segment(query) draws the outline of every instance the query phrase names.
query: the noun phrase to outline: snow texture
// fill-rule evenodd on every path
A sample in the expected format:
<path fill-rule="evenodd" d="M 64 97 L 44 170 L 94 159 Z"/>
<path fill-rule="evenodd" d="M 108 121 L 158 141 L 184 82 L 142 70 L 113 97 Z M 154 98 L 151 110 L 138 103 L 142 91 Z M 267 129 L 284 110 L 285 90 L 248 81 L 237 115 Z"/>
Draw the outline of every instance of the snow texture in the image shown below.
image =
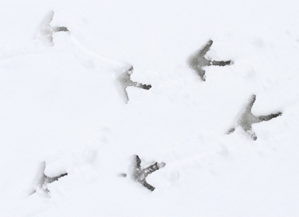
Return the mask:
<path fill-rule="evenodd" d="M 299 216 L 299 147 L 298 143 L 299 103 L 299 44 L 298 1 L 292 0 L 278 1 L 200 1 L 196 0 L 178 1 L 141 0 L 109 1 L 102 0 L 74 1 L 67 0 L 23 1 L 11 0 L 2 2 L 0 9 L 0 165 L 0 216 L 15 217 L 25 216 L 40 217 L 152 216 L 169 216 L 272 217 Z M 137 153 L 140 158 L 140 167 L 132 164 L 139 158 L 131 156 Z M 227 134 L 229 129 L 234 129 L 234 133 Z M 194 53 L 202 45 L 201 49 Z"/>

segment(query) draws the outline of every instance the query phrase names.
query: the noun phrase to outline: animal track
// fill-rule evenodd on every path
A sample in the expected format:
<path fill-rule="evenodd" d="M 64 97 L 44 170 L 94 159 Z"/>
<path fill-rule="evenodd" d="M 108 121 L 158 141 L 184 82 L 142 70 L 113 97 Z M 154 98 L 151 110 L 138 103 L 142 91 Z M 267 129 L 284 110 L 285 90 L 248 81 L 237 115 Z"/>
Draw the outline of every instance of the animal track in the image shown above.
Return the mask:
<path fill-rule="evenodd" d="M 244 131 L 248 133 L 253 140 L 256 140 L 257 138 L 257 137 L 254 131 L 253 133 L 252 126 L 252 124 L 259 123 L 263 121 L 268 121 L 272 119 L 282 115 L 282 113 L 280 112 L 268 115 L 262 116 L 256 116 L 252 114 L 252 107 L 256 99 L 256 95 L 252 95 L 251 99 L 244 112 L 241 116 L 237 123 L 237 126 L 240 126 Z M 228 131 L 228 134 L 234 132 L 236 127 L 234 127 Z"/>
<path fill-rule="evenodd" d="M 205 56 L 206 54 L 210 49 L 213 43 L 212 39 L 211 41 L 210 39 L 203 48 L 198 51 L 193 55 L 189 58 L 188 63 L 191 68 L 196 71 L 196 72 L 200 77 L 203 81 L 206 81 L 206 73 L 203 67 L 208 66 L 212 66 L 210 65 L 217 66 L 224 66 L 229 65 L 233 63 L 231 60 L 223 61 L 219 61 L 207 59 Z"/>
<path fill-rule="evenodd" d="M 45 17 L 40 26 L 39 34 L 49 42 L 53 45 L 53 33 L 60 32 L 69 32 L 68 28 L 63 26 L 52 27 L 50 24 L 52 21 L 54 16 L 54 12 L 52 10 L 51 13 L 50 11 L 46 17 Z"/>
<path fill-rule="evenodd" d="M 130 86 L 141 88 L 147 90 L 148 90 L 153 86 L 132 81 L 131 78 L 132 73 L 133 75 L 133 66 L 131 66 L 127 71 L 121 74 L 118 78 L 118 79 L 120 82 L 124 93 L 126 97 L 126 102 L 130 101 L 129 100 L 129 97 L 126 88 Z"/>
<path fill-rule="evenodd" d="M 43 191 L 47 193 L 49 193 L 48 187 L 48 183 L 49 184 L 53 182 L 57 181 L 61 178 L 68 175 L 68 173 L 63 173 L 57 176 L 50 177 L 46 175 L 45 176 L 46 162 L 43 162 L 42 169 L 42 173 L 40 177 L 41 177 L 39 181 L 38 182 L 38 187 Z"/>
<path fill-rule="evenodd" d="M 166 164 L 164 162 L 158 163 L 156 162 L 152 165 L 146 168 L 142 169 L 141 168 L 141 160 L 138 155 L 135 155 L 134 164 L 134 168 L 132 176 L 132 179 L 140 183 L 145 187 L 151 191 L 154 191 L 155 189 L 156 188 L 146 182 L 146 177 L 150 174 L 164 167 L 165 167 Z"/>

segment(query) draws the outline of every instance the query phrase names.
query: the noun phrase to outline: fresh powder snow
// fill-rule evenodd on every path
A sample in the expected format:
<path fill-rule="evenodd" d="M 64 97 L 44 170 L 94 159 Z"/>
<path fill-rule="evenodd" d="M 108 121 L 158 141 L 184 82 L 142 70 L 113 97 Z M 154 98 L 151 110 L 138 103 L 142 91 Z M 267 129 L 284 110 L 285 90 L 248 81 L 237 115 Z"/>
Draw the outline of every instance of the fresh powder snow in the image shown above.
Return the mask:
<path fill-rule="evenodd" d="M 147 216 L 252 217 L 299 217 L 299 61 L 298 2 L 294 0 L 266 1 L 261 0 L 243 1 L 232 0 L 222 1 L 174 0 L 76 1 L 65 0 L 25 1 L 2 1 L 0 12 L 0 214 L 6 217 L 51 217 Z"/>

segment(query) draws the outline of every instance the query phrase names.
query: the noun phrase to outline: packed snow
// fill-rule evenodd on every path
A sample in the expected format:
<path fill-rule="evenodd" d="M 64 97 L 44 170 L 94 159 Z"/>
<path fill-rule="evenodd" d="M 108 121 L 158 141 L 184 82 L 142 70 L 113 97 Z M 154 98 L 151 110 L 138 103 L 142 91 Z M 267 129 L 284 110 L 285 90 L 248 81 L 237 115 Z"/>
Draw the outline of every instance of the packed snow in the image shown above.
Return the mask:
<path fill-rule="evenodd" d="M 2 2 L 0 10 L 0 164 L 0 214 L 7 217 L 34 216 L 90 217 L 97 216 L 222 216 L 226 217 L 279 216 L 284 217 L 299 216 L 299 124 L 299 43 L 298 2 L 294 0 L 276 1 L 229 1 L 168 0 L 84 1 L 56 0 L 36 1 L 32 0 L 24 1 L 11 0 Z M 227 61 L 226 64 L 214 64 L 218 61 Z"/>

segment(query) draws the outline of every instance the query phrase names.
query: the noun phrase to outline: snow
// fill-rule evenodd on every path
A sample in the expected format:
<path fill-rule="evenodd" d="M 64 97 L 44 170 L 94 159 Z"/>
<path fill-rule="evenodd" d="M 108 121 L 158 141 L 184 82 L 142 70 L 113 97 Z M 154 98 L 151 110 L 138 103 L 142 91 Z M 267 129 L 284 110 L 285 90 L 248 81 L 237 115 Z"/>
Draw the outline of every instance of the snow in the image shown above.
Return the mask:
<path fill-rule="evenodd" d="M 13 0 L 2 3 L 0 10 L 0 123 L 0 211 L 3 216 L 202 216 L 298 216 L 299 186 L 299 135 L 297 131 L 299 119 L 299 93 L 298 88 L 299 46 L 297 2 L 293 0 L 281 1 L 198 1 L 194 0 L 180 1 L 133 1 L 98 1 L 92 0 L 75 2 L 68 0 L 37 1 L 31 0 L 24 2 Z M 232 60 L 233 64 L 224 67 L 207 66 L 205 83 L 188 65 L 187 59 L 211 39 L 214 43 L 206 56 L 213 60 Z M 235 126 L 253 93 L 257 97 L 251 112 L 257 116 L 281 112 L 281 116 L 265 122 L 253 124 L 253 130 L 257 136 L 256 142 L 238 126 L 233 133 L 227 135 L 228 130 Z M 153 193 L 131 178 L 133 155 L 137 155 L 142 159 L 141 167 L 145 168 L 156 162 L 166 162 L 165 167 L 149 175 L 146 181 L 156 188 Z M 119 91 L 119 76 L 133 65 L 134 69 L 131 79 L 135 82 L 152 85 L 150 90 L 128 87 L 129 102 L 125 103 L 124 97 Z M 52 27 L 66 27 L 70 32 L 53 32 L 52 44 L 43 34 L 42 28 L 48 25 Z M 57 177 L 64 173 L 68 174 L 47 185 L 48 192 L 40 187 L 42 176 Z"/>

